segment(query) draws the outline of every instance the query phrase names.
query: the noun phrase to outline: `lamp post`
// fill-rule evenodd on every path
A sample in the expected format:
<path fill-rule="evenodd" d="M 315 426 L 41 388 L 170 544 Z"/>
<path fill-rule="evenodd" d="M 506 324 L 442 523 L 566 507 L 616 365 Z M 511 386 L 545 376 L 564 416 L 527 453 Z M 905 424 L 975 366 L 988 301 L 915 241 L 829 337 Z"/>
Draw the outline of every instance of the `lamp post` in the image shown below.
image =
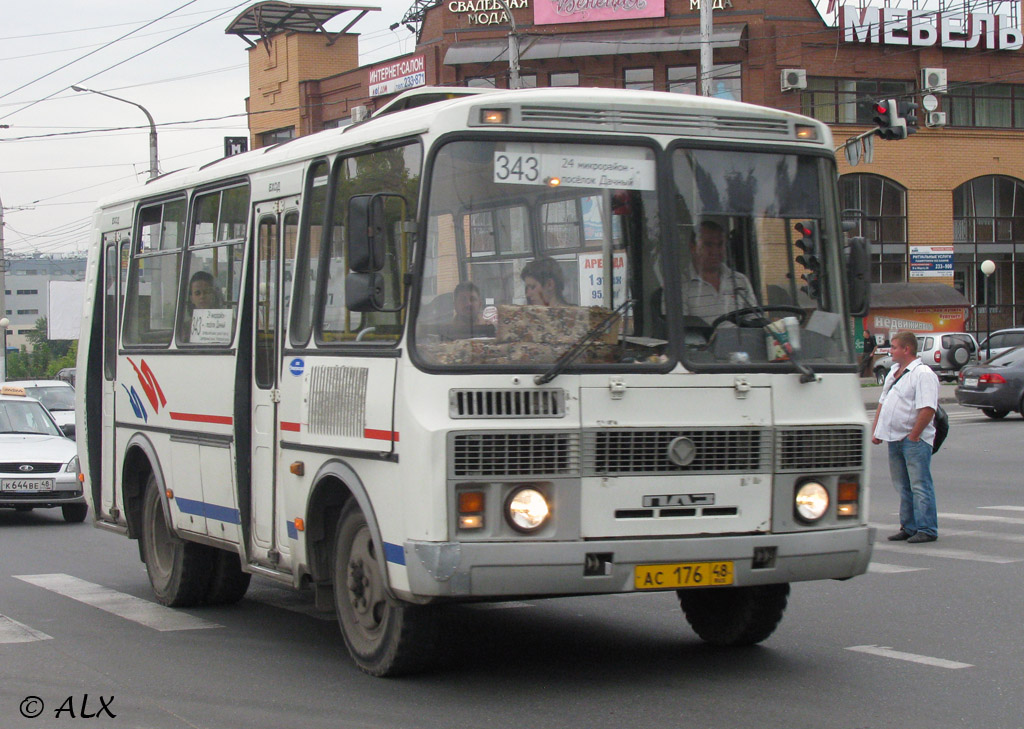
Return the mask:
<path fill-rule="evenodd" d="M 154 119 L 147 109 L 140 104 L 103 92 L 72 85 L 72 90 L 76 92 L 87 92 L 96 94 L 132 105 L 140 109 L 146 116 L 150 127 L 149 144 L 150 180 L 155 179 L 159 174 L 158 168 L 157 135 Z"/>
<path fill-rule="evenodd" d="M 980 264 L 980 269 L 984 276 L 984 296 L 986 308 L 986 359 L 990 359 L 991 349 L 990 340 L 991 328 L 990 324 L 991 310 L 991 306 L 989 298 L 989 279 L 992 273 L 994 273 L 996 267 L 994 261 L 987 259 Z"/>
<path fill-rule="evenodd" d="M 7 382 L 7 337 L 10 320 L 6 317 L 4 317 L 0 319 L 0 327 L 3 331 L 3 368 L 2 377 L 0 377 L 0 382 Z"/>

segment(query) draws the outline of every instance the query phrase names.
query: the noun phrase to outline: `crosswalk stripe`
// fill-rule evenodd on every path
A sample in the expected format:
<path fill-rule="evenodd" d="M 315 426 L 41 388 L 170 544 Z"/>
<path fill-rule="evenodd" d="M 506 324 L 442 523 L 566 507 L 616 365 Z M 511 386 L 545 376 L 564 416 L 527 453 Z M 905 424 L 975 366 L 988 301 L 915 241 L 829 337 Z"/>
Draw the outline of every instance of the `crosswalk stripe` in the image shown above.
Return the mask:
<path fill-rule="evenodd" d="M 955 530 L 943 529 L 942 533 L 944 537 L 965 536 L 977 537 L 983 539 L 1016 543 L 1024 543 L 1024 534 L 1004 534 L 993 532 L 977 530 Z"/>
<path fill-rule="evenodd" d="M 1024 506 L 1012 505 L 997 505 L 995 506 L 983 506 L 977 507 L 981 509 L 994 510 L 1019 511 L 1024 511 Z"/>
<path fill-rule="evenodd" d="M 49 635 L 33 629 L 0 613 L 0 644 L 21 643 L 53 639 Z"/>
<path fill-rule="evenodd" d="M 865 653 L 884 657 L 907 661 L 954 670 L 974 667 L 971 664 L 898 651 L 889 647 L 872 645 L 846 647 L 847 650 Z"/>
<path fill-rule="evenodd" d="M 1024 518 L 1009 517 L 1005 516 L 982 514 L 967 514 L 959 513 L 943 512 L 938 515 L 940 519 L 947 519 L 965 521 L 988 522 L 1015 525 L 1024 525 Z"/>
<path fill-rule="evenodd" d="M 172 631 L 217 628 L 222 626 L 161 605 L 91 583 L 66 574 L 58 573 L 37 575 L 17 575 L 13 577 L 161 632 Z"/>
<path fill-rule="evenodd" d="M 926 570 L 930 568 L 918 567 L 909 567 L 876 562 L 872 561 L 868 567 L 868 571 L 871 572 L 887 574 Z"/>
<path fill-rule="evenodd" d="M 893 545 L 876 543 L 873 547 L 875 551 L 899 552 L 906 555 L 936 557 L 1000 564 L 1009 564 L 1024 561 L 1024 558 L 1017 559 L 979 553 L 966 550 L 919 545 Z"/>

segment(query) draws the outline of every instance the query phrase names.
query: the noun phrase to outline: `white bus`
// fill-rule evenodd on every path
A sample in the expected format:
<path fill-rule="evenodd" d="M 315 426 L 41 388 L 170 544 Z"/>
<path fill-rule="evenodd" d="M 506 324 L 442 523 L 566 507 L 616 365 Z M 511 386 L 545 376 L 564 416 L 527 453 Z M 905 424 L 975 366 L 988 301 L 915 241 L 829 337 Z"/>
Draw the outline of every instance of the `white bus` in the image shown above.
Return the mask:
<path fill-rule="evenodd" d="M 793 581 L 850 578 L 866 571 L 875 532 L 866 524 L 869 434 L 857 376 L 850 317 L 866 308 L 864 243 L 844 241 L 830 131 L 819 122 L 787 112 L 693 96 L 621 90 L 560 88 L 478 92 L 434 88 L 412 92 L 366 121 L 166 175 L 104 202 L 96 213 L 78 368 L 79 449 L 98 525 L 136 539 L 158 601 L 175 607 L 239 601 L 253 573 L 313 593 L 317 605 L 334 608 L 353 661 L 371 675 L 391 675 L 423 669 L 436 654 L 437 612 L 447 602 L 675 590 L 686 618 L 701 639 L 726 646 L 767 639 L 781 619 Z M 699 246 L 718 250 L 709 267 Z"/>

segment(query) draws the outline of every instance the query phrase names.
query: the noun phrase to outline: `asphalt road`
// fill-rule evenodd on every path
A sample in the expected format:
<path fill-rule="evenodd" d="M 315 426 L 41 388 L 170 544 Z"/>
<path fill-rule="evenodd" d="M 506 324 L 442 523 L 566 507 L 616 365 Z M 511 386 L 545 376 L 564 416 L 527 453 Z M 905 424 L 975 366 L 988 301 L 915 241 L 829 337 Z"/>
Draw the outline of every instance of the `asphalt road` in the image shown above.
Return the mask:
<path fill-rule="evenodd" d="M 66 525 L 58 512 L 0 513 L 0 729 L 73 726 L 85 714 L 93 726 L 141 729 L 430 728 L 773 727 L 824 729 L 983 727 L 989 729 L 1020 727 L 1024 633 L 1021 628 L 1024 591 L 1024 419 L 1015 414 L 1000 422 L 951 405 L 952 433 L 934 463 L 940 511 L 940 541 L 924 545 L 890 544 L 883 537 L 896 529 L 897 498 L 889 483 L 883 446 L 873 449 L 871 519 L 880 531 L 870 573 L 850 581 L 794 584 L 786 617 L 768 642 L 747 650 L 718 650 L 707 647 L 688 629 L 672 593 L 559 599 L 452 608 L 448 614 L 443 666 L 430 675 L 397 680 L 369 679 L 352 666 L 331 616 L 313 611 L 310 597 L 255 578 L 248 596 L 237 606 L 165 612 L 154 607 L 146 574 L 134 543 L 88 525 Z M 41 708 L 38 719 L 21 716 Z"/>

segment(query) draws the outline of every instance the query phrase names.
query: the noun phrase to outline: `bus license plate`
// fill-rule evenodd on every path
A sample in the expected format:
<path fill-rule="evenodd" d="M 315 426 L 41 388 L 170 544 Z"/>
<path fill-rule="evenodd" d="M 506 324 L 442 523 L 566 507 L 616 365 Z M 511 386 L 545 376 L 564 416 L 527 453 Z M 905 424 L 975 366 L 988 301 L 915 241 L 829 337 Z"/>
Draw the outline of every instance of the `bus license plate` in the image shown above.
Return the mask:
<path fill-rule="evenodd" d="M 634 586 L 636 590 L 655 589 L 672 589 L 688 587 L 703 587 L 724 586 L 733 584 L 734 572 L 734 564 L 731 560 L 717 562 L 701 562 L 652 565 L 639 565 L 635 567 L 634 578 Z"/>
<path fill-rule="evenodd" d="M 52 491 L 54 487 L 54 479 L 2 479 L 0 486 L 4 492 L 23 492 Z"/>

